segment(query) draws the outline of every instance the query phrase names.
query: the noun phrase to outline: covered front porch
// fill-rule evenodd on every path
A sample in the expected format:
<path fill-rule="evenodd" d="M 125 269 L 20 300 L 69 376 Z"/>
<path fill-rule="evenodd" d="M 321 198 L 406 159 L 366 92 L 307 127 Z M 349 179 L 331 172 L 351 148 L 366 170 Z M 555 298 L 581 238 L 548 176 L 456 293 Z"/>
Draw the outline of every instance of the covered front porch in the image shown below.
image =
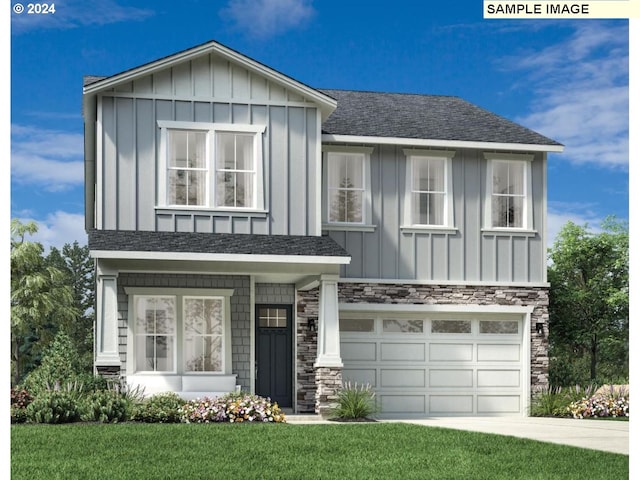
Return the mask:
<path fill-rule="evenodd" d="M 350 262 L 347 253 L 326 237 L 299 237 L 283 236 L 278 244 L 260 244 L 260 235 L 227 235 L 183 234 L 166 234 L 161 246 L 149 246 L 141 232 L 101 232 L 89 237 L 91 254 L 96 259 L 97 291 L 95 369 L 97 373 L 118 377 L 145 390 L 146 395 L 174 390 L 185 398 L 211 396 L 241 390 L 269 397 L 298 413 L 322 411 L 330 395 L 341 383 L 338 317 L 338 274 L 340 265 Z M 182 250 L 193 247 L 193 241 L 206 242 L 205 236 L 213 237 L 210 246 L 224 252 L 187 252 Z M 227 253 L 223 239 L 228 247 L 253 249 L 263 253 Z M 127 242 L 126 249 L 115 249 L 122 242 Z M 117 240 L 109 249 L 108 239 Z M 303 238 L 307 246 L 297 244 Z M 278 252 L 266 253 L 276 247 Z"/>

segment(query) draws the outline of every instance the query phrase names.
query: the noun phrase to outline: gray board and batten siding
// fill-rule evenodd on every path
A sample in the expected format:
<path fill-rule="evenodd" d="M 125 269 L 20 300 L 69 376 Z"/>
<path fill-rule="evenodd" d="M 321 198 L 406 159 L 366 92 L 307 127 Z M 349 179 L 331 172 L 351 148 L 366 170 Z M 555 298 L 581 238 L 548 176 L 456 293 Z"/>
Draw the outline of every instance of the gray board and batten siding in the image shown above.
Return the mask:
<path fill-rule="evenodd" d="M 101 201 L 97 203 L 97 228 L 119 230 L 170 231 L 214 233 L 241 233 L 283 235 L 318 235 L 317 184 L 314 180 L 319 169 L 320 155 L 320 114 L 317 106 L 297 93 L 246 69 L 213 53 L 209 53 L 103 91 L 98 96 L 99 146 L 102 168 L 97 178 Z M 260 125 L 267 126 L 263 135 L 263 166 L 264 212 L 214 212 L 210 209 L 182 209 L 158 208 L 158 163 L 161 131 L 157 121 L 173 121 Z"/>
<path fill-rule="evenodd" d="M 546 283 L 546 249 L 544 240 L 546 192 L 546 153 L 536 152 L 531 163 L 532 209 L 532 229 L 527 231 L 486 229 L 485 210 L 487 162 L 481 149 L 457 149 L 452 160 L 453 228 L 439 229 L 425 229 L 403 228 L 404 219 L 407 158 L 401 146 L 376 145 L 370 156 L 371 186 L 371 222 L 375 229 L 340 229 L 333 226 L 328 231 L 329 236 L 351 254 L 351 263 L 341 267 L 341 277 L 357 279 L 397 279 L 452 282 L 531 283 Z"/>

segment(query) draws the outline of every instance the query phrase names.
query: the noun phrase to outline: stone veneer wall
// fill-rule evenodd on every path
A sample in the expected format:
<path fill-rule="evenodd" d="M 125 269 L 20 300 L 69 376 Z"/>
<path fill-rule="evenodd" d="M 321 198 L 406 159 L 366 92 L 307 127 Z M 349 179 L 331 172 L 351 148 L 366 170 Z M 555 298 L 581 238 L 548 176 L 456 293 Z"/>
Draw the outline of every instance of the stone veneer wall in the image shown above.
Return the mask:
<path fill-rule="evenodd" d="M 230 300 L 231 308 L 232 346 L 232 372 L 237 374 L 237 384 L 242 385 L 243 390 L 250 390 L 250 333 L 250 283 L 249 276 L 216 275 L 165 274 L 140 273 L 120 273 L 117 280 L 118 288 L 119 349 L 122 367 L 120 375 L 124 376 L 126 371 L 127 353 L 128 297 L 124 291 L 124 287 L 190 288 L 227 289 L 234 288 L 234 293 Z M 109 372 L 112 376 L 115 372 Z"/>
<path fill-rule="evenodd" d="M 548 304 L 548 288 L 540 287 L 447 286 L 406 284 L 339 283 L 339 303 L 398 304 L 401 311 L 402 305 L 428 304 L 433 305 L 482 305 L 533 306 L 531 318 L 531 386 L 544 387 L 548 385 Z M 308 291 L 299 291 L 297 298 L 297 378 L 296 393 L 299 413 L 310 412 L 322 413 L 323 403 L 330 402 L 341 381 L 340 369 L 320 369 L 316 372 L 313 367 L 317 354 L 317 336 L 315 332 L 309 332 L 308 324 L 310 320 L 317 322 L 319 289 Z M 542 323 L 544 327 L 544 335 L 536 334 L 536 323 Z"/>
<path fill-rule="evenodd" d="M 296 322 L 296 346 L 297 350 L 296 359 L 296 381 L 295 390 L 297 409 L 297 413 L 314 413 L 316 409 L 316 373 L 313 365 L 317 357 L 317 331 L 312 331 L 309 327 L 310 322 L 314 323 L 317 329 L 319 301 L 319 288 L 308 291 L 297 291 Z"/>

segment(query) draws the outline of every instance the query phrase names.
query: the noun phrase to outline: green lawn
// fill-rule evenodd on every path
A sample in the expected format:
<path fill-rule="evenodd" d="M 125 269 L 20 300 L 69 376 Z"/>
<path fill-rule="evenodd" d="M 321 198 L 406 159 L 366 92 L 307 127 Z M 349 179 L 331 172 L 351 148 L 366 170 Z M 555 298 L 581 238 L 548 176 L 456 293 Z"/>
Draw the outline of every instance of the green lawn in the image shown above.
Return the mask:
<path fill-rule="evenodd" d="M 64 479 L 137 479 L 377 479 L 550 479 L 629 478 L 628 456 L 487 434 L 395 423 L 297 425 L 277 424 L 193 424 L 126 424 L 11 425 L 11 480 Z"/>

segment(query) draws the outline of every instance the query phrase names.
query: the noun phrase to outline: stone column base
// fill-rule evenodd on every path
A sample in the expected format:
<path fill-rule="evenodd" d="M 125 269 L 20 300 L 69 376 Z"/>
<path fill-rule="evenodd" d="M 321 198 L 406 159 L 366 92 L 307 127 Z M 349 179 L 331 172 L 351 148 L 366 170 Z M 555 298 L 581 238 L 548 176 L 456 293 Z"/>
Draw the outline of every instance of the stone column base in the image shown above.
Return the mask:
<path fill-rule="evenodd" d="M 101 376 L 109 380 L 119 381 L 121 377 L 121 366 L 111 366 L 101 365 L 95 367 L 96 371 L 96 374 Z"/>
<path fill-rule="evenodd" d="M 342 386 L 342 368 L 338 367 L 316 367 L 316 377 L 315 412 L 324 418 L 330 416 L 330 411 L 336 402 L 338 393 Z"/>

